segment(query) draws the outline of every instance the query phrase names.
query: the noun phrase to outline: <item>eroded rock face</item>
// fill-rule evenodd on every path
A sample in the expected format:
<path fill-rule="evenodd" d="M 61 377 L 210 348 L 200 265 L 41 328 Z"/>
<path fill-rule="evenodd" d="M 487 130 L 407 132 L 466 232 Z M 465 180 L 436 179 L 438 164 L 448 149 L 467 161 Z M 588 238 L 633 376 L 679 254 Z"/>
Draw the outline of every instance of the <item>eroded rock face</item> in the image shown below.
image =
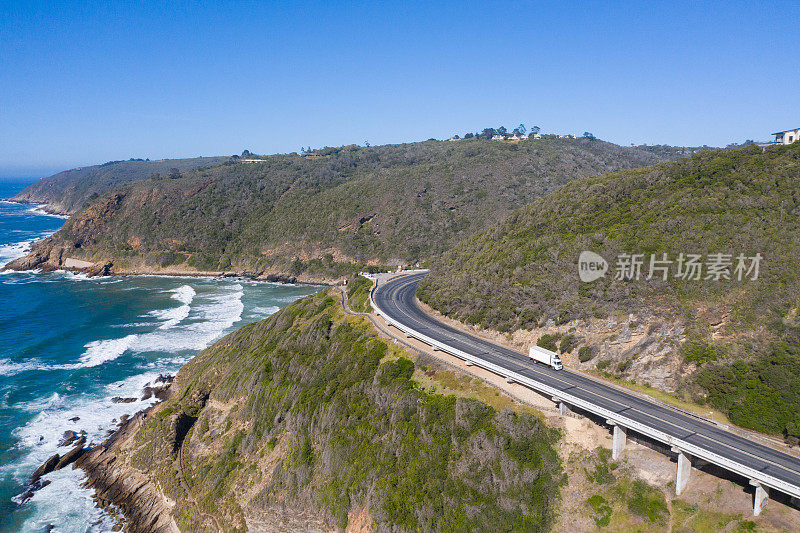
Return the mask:
<path fill-rule="evenodd" d="M 86 437 L 84 436 L 76 441 L 75 446 L 61 457 L 55 467 L 55 470 L 59 470 L 71 464 L 79 458 L 85 451 L 84 446 L 86 443 Z"/>
<path fill-rule="evenodd" d="M 71 430 L 64 431 L 64 433 L 58 444 L 59 447 L 65 446 L 69 446 L 78 440 L 78 435 L 75 431 Z"/>
<path fill-rule="evenodd" d="M 32 484 L 36 483 L 41 477 L 53 471 L 58 463 L 59 463 L 60 457 L 58 453 L 57 453 L 52 456 L 44 463 L 31 475 L 30 482 Z"/>
<path fill-rule="evenodd" d="M 74 467 L 83 469 L 88 476 L 83 486 L 95 489 L 95 499 L 99 505 L 106 507 L 112 504 L 122 512 L 126 518 L 126 530 L 135 533 L 178 533 L 179 529 L 170 515 L 170 506 L 145 474 L 130 466 L 118 454 L 146 418 L 147 412 L 143 411 L 128 419 L 112 437 L 103 444 L 87 452 L 77 460 Z"/>
<path fill-rule="evenodd" d="M 26 256 L 8 263 L 2 270 L 25 270 L 40 269 L 44 271 L 50 271 L 55 269 L 64 268 L 67 257 L 82 248 L 85 244 L 94 242 L 95 236 L 102 230 L 118 208 L 125 195 L 115 194 L 110 197 L 104 202 L 91 206 L 68 220 L 62 228 L 53 235 L 34 244 L 31 250 Z M 112 263 L 108 261 L 99 261 L 86 268 L 69 268 L 69 270 L 81 271 L 91 276 L 108 275 L 111 270 Z"/>
<path fill-rule="evenodd" d="M 269 274 L 263 278 L 268 282 L 281 283 L 286 283 L 293 284 L 297 282 L 297 278 L 294 276 L 286 274 Z"/>

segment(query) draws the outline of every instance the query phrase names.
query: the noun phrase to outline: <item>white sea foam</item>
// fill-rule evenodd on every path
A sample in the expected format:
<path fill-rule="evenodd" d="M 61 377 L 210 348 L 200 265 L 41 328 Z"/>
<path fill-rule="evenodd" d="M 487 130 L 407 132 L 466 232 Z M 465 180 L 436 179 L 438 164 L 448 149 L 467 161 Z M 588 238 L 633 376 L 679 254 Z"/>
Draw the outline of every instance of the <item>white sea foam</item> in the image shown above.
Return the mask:
<path fill-rule="evenodd" d="M 27 404 L 25 409 L 37 415 L 25 425 L 15 430 L 13 434 L 19 441 L 19 446 L 28 450 L 27 454 L 14 463 L 0 466 L 0 476 L 10 475 L 23 483 L 33 470 L 55 453 L 64 453 L 67 448 L 58 448 L 57 444 L 66 430 L 86 431 L 88 443 L 98 444 L 107 437 L 109 430 L 115 429 L 117 421 L 125 414 L 130 415 L 155 403 L 153 399 L 139 400 L 142 388 L 148 383 L 152 383 L 159 374 L 155 372 L 149 372 L 109 384 L 95 394 L 79 394 L 61 395 L 57 393 Z M 32 501 L 46 503 L 34 507 L 33 516 L 25 523 L 24 530 L 37 531 L 52 522 L 58 531 L 109 531 L 113 522 L 105 511 L 96 509 L 89 490 L 79 487 L 85 476 L 81 471 L 68 468 L 47 475 L 46 479 L 52 483 L 34 494 Z M 114 403 L 110 400 L 115 396 L 138 398 L 133 403 Z M 101 521 L 89 530 L 86 525 Z"/>
<path fill-rule="evenodd" d="M 131 334 L 121 338 L 92 341 L 85 346 L 86 350 L 80 357 L 80 361 L 83 367 L 94 367 L 117 358 L 133 347 L 139 338 L 138 334 Z"/>
<path fill-rule="evenodd" d="M 32 243 L 38 239 L 31 239 L 24 241 L 10 244 L 0 245 L 0 267 L 14 260 L 25 256 L 30 249 Z"/>
<path fill-rule="evenodd" d="M 191 286 L 187 285 L 183 285 L 177 288 L 170 291 L 173 295 L 172 297 L 177 300 L 185 304 L 190 304 L 196 295 L 196 291 Z"/>
<path fill-rule="evenodd" d="M 253 315 L 259 316 L 266 317 L 270 316 L 276 312 L 280 309 L 278 306 L 274 306 L 262 307 L 257 306 L 252 308 L 249 312 Z"/>
<path fill-rule="evenodd" d="M 36 359 L 18 362 L 0 358 L 0 374 L 13 375 L 23 372 L 38 370 L 42 371 L 67 370 L 95 367 L 114 360 L 127 353 L 161 352 L 169 354 L 187 351 L 198 351 L 207 347 L 219 338 L 241 318 L 244 308 L 242 301 L 243 289 L 241 285 L 235 284 L 222 293 L 208 297 L 208 303 L 198 306 L 197 315 L 191 323 L 180 325 L 190 314 L 189 304 L 165 311 L 176 311 L 176 315 L 159 317 L 165 320 L 157 330 L 147 333 L 129 334 L 119 338 L 96 340 L 86 344 L 84 352 L 77 363 L 65 364 L 48 364 Z M 196 292 L 189 285 L 173 290 L 173 297 L 179 301 L 188 302 L 193 301 Z M 181 358 L 184 362 L 189 358 Z"/>
<path fill-rule="evenodd" d="M 47 216 L 55 218 L 64 219 L 69 219 L 69 216 L 50 213 L 45 210 L 46 204 L 38 204 L 33 207 L 28 209 L 27 212 L 38 215 L 43 216 Z"/>
<path fill-rule="evenodd" d="M 14 260 L 25 256 L 30 250 L 32 244 L 37 241 L 52 235 L 55 231 L 47 231 L 41 233 L 30 239 L 14 243 L 0 245 L 0 268 L 6 264 Z"/>
<path fill-rule="evenodd" d="M 14 362 L 7 359 L 0 359 L 0 374 L 8 376 L 12 376 L 26 371 L 45 370 L 43 371 L 62 370 L 70 370 L 79 368 L 83 365 L 77 364 L 56 364 L 54 365 L 45 363 L 37 359 L 32 359 L 22 362 Z"/>
<path fill-rule="evenodd" d="M 152 311 L 147 315 L 153 316 L 164 321 L 159 327 L 161 329 L 169 329 L 177 325 L 189 316 L 191 309 L 190 305 L 196 295 L 196 291 L 189 285 L 184 285 L 168 292 L 172 292 L 172 297 L 184 304 L 179 307 Z"/>

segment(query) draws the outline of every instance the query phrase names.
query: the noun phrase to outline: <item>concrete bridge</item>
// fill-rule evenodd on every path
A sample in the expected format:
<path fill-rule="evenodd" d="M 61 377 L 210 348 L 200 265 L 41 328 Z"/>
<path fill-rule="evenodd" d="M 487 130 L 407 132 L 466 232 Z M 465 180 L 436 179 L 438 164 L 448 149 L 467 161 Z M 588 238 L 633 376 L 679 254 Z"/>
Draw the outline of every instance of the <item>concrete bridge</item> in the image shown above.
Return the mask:
<path fill-rule="evenodd" d="M 710 463 L 746 478 L 755 488 L 753 514 L 758 516 L 768 500 L 770 491 L 778 491 L 800 500 L 800 458 L 779 451 L 735 434 L 690 413 L 656 403 L 566 369 L 558 371 L 532 361 L 525 355 L 468 334 L 439 322 L 419 308 L 415 295 L 417 285 L 425 273 L 419 272 L 381 283 L 372 290 L 370 300 L 373 309 L 389 324 L 411 337 L 463 360 L 465 364 L 478 366 L 550 397 L 557 403 L 562 414 L 571 407 L 598 417 L 613 428 L 612 457 L 617 460 L 623 452 L 630 431 L 663 444 L 677 456 L 675 493 L 680 495 L 689 483 L 692 464 Z"/>

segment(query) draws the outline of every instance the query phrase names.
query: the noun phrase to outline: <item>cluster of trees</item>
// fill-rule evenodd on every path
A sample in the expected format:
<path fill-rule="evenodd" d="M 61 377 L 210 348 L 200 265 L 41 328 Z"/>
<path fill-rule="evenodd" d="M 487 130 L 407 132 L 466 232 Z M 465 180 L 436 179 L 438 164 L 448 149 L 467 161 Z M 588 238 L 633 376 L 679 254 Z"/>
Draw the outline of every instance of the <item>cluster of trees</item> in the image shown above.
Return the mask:
<path fill-rule="evenodd" d="M 522 122 L 509 133 L 505 126 L 501 126 L 498 128 L 487 128 L 475 133 L 469 132 L 463 135 L 463 139 L 469 139 L 473 138 L 482 139 L 491 139 L 497 135 L 508 138 L 514 135 L 519 136 L 527 134 L 535 135 L 540 133 L 541 129 L 539 126 L 534 126 L 528 130 L 524 124 Z M 583 137 L 591 139 L 595 139 L 595 136 L 588 131 L 583 133 Z M 454 138 L 459 140 L 459 135 L 455 135 Z"/>
<path fill-rule="evenodd" d="M 792 446 L 800 443 L 800 395 L 796 394 L 800 387 L 800 344 L 796 338 L 791 341 L 778 344 L 767 353 L 753 360 L 738 360 L 731 364 L 712 365 L 704 367 L 698 379 L 699 384 L 708 392 L 709 403 L 726 412 L 734 424 L 773 434 L 782 434 Z"/>
<path fill-rule="evenodd" d="M 505 126 L 501 126 L 498 128 L 484 128 L 483 130 L 474 133 L 470 132 L 464 134 L 463 139 L 469 139 L 473 138 L 482 139 L 490 139 L 496 135 L 500 135 L 506 137 L 513 135 L 524 135 L 529 132 L 524 124 L 521 123 L 509 133 Z M 529 133 L 533 135 L 538 133 L 542 130 L 538 125 L 531 128 Z M 453 138 L 460 138 L 457 134 Z"/>
<path fill-rule="evenodd" d="M 126 160 L 112 160 L 114 161 L 109 161 L 98 166 L 104 167 L 102 166 L 108 166 L 116 164 L 125 162 Z M 145 159 L 141 158 L 131 158 L 127 160 L 127 161 L 136 162 L 148 162 L 151 160 L 148 158 Z"/>

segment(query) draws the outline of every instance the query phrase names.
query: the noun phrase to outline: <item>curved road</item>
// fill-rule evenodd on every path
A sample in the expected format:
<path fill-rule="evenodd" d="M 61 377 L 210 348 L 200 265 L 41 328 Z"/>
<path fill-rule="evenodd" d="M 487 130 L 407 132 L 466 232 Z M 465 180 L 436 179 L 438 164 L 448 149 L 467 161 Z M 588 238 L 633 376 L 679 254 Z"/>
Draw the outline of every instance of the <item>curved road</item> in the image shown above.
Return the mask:
<path fill-rule="evenodd" d="M 418 306 L 415 296 L 417 285 L 425 273 L 398 278 L 376 288 L 373 294 L 374 301 L 389 318 L 451 347 L 607 409 L 724 457 L 739 464 L 747 466 L 791 484 L 800 490 L 800 459 L 746 439 L 686 414 L 648 401 L 566 369 L 555 371 L 544 365 L 532 362 L 527 356 L 468 334 L 440 322 L 429 315 Z"/>

